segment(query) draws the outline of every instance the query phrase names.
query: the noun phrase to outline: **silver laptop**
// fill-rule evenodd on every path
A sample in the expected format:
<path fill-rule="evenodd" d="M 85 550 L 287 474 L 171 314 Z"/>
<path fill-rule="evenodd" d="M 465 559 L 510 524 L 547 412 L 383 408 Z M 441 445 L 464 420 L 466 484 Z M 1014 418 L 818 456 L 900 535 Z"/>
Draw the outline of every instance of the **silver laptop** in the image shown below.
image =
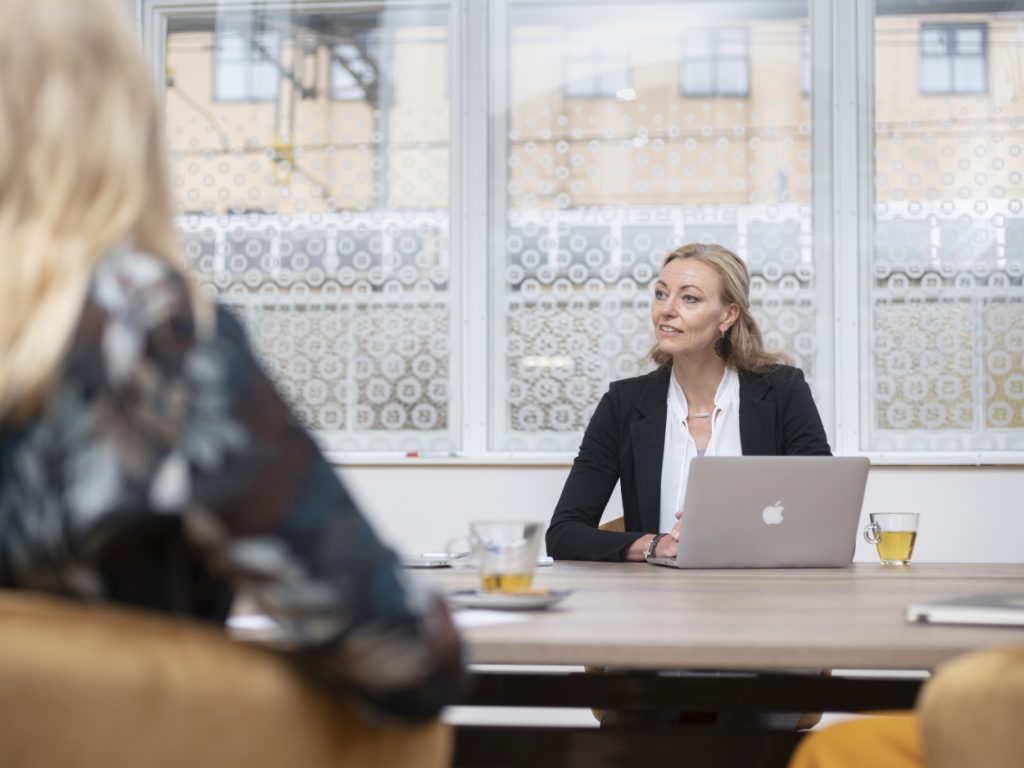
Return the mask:
<path fill-rule="evenodd" d="M 697 457 L 692 460 L 683 510 L 678 553 L 676 558 L 650 558 L 652 564 L 681 568 L 726 568 L 845 567 L 852 562 L 869 463 L 865 457 L 744 456 L 736 457 Z"/>

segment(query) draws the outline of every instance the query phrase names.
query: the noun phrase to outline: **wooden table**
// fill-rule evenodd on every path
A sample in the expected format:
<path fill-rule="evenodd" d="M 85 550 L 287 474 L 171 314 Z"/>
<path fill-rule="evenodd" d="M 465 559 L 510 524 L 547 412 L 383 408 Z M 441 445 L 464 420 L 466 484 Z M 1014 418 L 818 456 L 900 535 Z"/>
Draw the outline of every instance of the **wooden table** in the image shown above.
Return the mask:
<path fill-rule="evenodd" d="M 1024 631 L 1018 629 L 916 625 L 904 621 L 906 605 L 989 592 L 1024 592 L 1024 565 L 915 564 L 901 569 L 861 563 L 846 569 L 782 570 L 677 570 L 638 564 L 560 562 L 537 571 L 535 587 L 574 590 L 559 607 L 529 613 L 523 622 L 468 628 L 464 633 L 474 663 L 509 665 L 589 665 L 622 669 L 611 675 L 486 673 L 474 676 L 475 687 L 464 703 L 536 706 L 594 706 L 632 710 L 755 711 L 851 711 L 911 707 L 921 680 L 884 677 L 806 676 L 789 673 L 827 669 L 930 670 L 961 653 L 1008 644 L 1024 644 Z M 794 734 L 720 733 L 721 729 L 674 729 L 661 741 L 648 728 L 602 731 L 532 734 L 533 745 L 542 736 L 547 761 L 530 758 L 531 765 L 615 765 L 679 756 L 680 730 L 685 730 L 692 765 L 783 765 L 797 738 Z M 513 765 L 526 758 L 510 747 L 497 748 L 508 729 L 460 729 L 455 765 Z M 476 588 L 478 575 L 471 570 L 438 570 L 417 573 L 443 591 Z M 746 670 L 772 673 L 760 676 L 692 678 L 665 677 L 654 670 Z M 722 753 L 746 745 L 732 760 Z M 632 755 L 627 763 L 614 756 Z"/>

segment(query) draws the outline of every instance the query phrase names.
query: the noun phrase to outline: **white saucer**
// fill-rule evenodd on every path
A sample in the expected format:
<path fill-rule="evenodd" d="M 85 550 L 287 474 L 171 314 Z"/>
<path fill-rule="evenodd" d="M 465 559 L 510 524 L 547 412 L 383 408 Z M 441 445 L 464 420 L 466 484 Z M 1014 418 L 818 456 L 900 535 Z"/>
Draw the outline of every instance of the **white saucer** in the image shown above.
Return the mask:
<path fill-rule="evenodd" d="M 463 590 L 447 593 L 445 597 L 454 608 L 474 608 L 508 610 L 528 610 L 548 608 L 560 602 L 571 594 L 573 590 L 550 590 L 533 594 L 509 594 L 487 593 L 475 590 Z"/>

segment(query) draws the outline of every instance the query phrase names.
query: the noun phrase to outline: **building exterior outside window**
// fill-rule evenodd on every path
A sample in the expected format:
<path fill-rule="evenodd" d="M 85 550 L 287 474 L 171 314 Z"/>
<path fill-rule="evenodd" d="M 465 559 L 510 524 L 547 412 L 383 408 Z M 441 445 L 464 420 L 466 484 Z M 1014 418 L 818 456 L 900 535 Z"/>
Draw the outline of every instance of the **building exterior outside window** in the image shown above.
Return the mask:
<path fill-rule="evenodd" d="M 921 28 L 920 53 L 920 89 L 922 94 L 981 94 L 987 92 L 987 26 L 983 24 L 923 24 Z"/>
<path fill-rule="evenodd" d="M 689 97 L 701 97 L 720 96 L 743 97 L 748 95 L 750 87 L 748 30 L 744 28 L 714 28 L 686 32 L 684 39 L 681 79 L 682 93 Z"/>
<path fill-rule="evenodd" d="M 213 64 L 214 100 L 219 101 L 268 102 L 276 100 L 279 91 L 281 46 L 279 34 L 271 30 L 257 30 L 253 28 L 252 17 L 247 15 L 219 17 L 213 44 L 214 50 Z"/>

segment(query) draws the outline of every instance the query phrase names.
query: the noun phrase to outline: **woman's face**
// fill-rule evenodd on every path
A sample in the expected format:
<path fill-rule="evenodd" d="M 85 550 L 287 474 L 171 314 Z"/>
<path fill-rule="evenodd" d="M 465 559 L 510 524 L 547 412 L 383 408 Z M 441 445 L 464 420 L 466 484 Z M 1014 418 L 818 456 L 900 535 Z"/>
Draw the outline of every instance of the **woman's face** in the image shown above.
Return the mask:
<path fill-rule="evenodd" d="M 655 284 L 652 308 L 652 319 L 659 350 L 674 357 L 678 355 L 695 356 L 705 355 L 712 352 L 715 342 L 737 319 L 739 312 L 736 304 L 724 304 L 721 299 L 721 281 L 715 269 L 696 258 L 676 258 L 665 266 Z"/>

